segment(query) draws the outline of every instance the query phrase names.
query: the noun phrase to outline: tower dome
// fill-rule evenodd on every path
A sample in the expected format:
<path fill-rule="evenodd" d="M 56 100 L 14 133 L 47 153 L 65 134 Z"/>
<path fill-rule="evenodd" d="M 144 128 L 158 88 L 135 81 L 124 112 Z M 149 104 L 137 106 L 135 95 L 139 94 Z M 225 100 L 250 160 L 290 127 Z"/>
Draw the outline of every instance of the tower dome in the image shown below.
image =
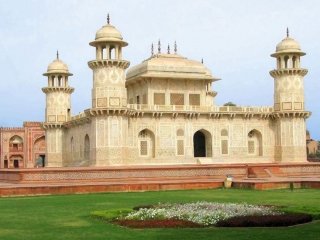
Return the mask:
<path fill-rule="evenodd" d="M 109 14 L 108 13 L 107 21 L 107 25 L 104 26 L 96 32 L 95 39 L 95 41 L 88 43 L 92 46 L 96 46 L 100 43 L 105 42 L 109 42 L 120 43 L 122 47 L 123 46 L 127 46 L 129 44 L 123 41 L 122 42 L 123 38 L 121 32 L 111 25 L 110 22 Z"/>
<path fill-rule="evenodd" d="M 300 45 L 297 41 L 292 38 L 289 37 L 289 31 L 287 27 L 287 37 L 280 42 L 276 47 L 276 52 L 271 55 L 271 56 L 275 57 L 281 54 L 290 53 L 295 53 L 301 56 L 305 55 L 305 53 L 301 51 Z"/>
<path fill-rule="evenodd" d="M 276 52 L 284 52 L 301 51 L 300 44 L 292 38 L 288 37 L 287 37 L 281 41 L 276 47 Z"/>
<path fill-rule="evenodd" d="M 120 41 L 123 39 L 121 34 L 119 30 L 118 30 L 113 26 L 109 24 L 108 24 L 104 26 L 99 30 L 97 31 L 95 39 L 96 40 L 115 41 L 121 40 Z"/>
<path fill-rule="evenodd" d="M 49 64 L 47 68 L 47 72 L 42 75 L 46 76 L 52 73 L 63 73 L 68 75 L 70 76 L 73 74 L 69 73 L 69 72 L 67 64 L 63 62 L 63 61 L 59 59 L 59 54 L 57 50 L 57 57 L 53 62 Z"/>

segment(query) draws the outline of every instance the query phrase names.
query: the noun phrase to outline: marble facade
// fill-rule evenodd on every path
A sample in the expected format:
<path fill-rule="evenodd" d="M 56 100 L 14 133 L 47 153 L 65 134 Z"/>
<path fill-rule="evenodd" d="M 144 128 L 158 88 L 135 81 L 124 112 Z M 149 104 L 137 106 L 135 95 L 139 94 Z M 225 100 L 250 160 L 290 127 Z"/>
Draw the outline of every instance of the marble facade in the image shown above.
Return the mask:
<path fill-rule="evenodd" d="M 276 46 L 276 52 L 270 55 L 276 59 L 276 68 L 269 73 L 274 79 L 274 105 L 261 107 L 217 106 L 213 102 L 218 92 L 213 91 L 213 83 L 221 79 L 213 76 L 203 63 L 188 59 L 178 54 L 176 44 L 171 54 L 170 49 L 162 53 L 160 41 L 156 54 L 152 46 L 151 57 L 126 71 L 130 63 L 122 58 L 122 52 L 128 43 L 124 41 L 120 32 L 107 19 L 108 23 L 99 30 L 90 45 L 95 48 L 97 58 L 87 63 L 93 72 L 92 107 L 77 115 L 71 116 L 71 94 L 74 90 L 69 84 L 70 73 L 66 64 L 57 57 L 48 67 L 47 73 L 42 74 L 48 78 L 48 85 L 42 89 L 46 96 L 45 121 L 42 125 L 46 132 L 46 167 L 87 166 L 111 166 L 177 164 L 251 163 L 292 162 L 307 162 L 305 137 L 306 127 L 305 120 L 312 114 L 304 109 L 303 77 L 307 74 L 307 70 L 300 67 L 300 57 L 306 54 L 301 51 L 299 43 L 288 36 Z"/>

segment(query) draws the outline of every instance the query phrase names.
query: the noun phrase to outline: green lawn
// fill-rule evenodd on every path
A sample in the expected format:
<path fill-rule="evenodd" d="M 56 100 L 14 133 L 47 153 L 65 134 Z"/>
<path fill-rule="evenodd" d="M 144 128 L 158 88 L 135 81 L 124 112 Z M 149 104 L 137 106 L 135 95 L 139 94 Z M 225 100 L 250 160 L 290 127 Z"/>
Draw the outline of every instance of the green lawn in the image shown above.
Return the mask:
<path fill-rule="evenodd" d="M 289 189 L 261 191 L 230 189 L 215 189 L 211 190 L 168 191 L 154 192 L 89 194 L 83 195 L 68 195 L 8 198 L 0 198 L 1 215 L 0 220 L 0 239 L 43 239 L 47 240 L 52 239 L 140 239 L 144 240 L 151 239 L 220 239 L 224 240 L 229 239 L 237 240 L 246 239 L 254 240 L 261 239 L 291 239 L 302 239 L 309 240 L 320 239 L 320 222 L 316 222 L 302 226 L 287 228 L 224 229 L 216 228 L 192 229 L 149 229 L 143 230 L 127 229 L 94 219 L 89 218 L 90 211 L 130 207 L 141 205 L 154 204 L 160 202 L 194 202 L 200 200 L 223 202 L 244 202 L 256 204 L 286 206 L 302 211 L 310 211 L 314 213 L 320 213 L 320 190 L 310 189 L 296 189 L 291 193 Z"/>

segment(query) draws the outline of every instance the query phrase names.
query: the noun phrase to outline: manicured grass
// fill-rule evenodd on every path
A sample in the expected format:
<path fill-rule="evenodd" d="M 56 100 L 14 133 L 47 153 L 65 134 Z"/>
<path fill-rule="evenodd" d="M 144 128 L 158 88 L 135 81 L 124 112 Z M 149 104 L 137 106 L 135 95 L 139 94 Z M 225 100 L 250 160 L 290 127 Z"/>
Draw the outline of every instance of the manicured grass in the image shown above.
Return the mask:
<path fill-rule="evenodd" d="M 176 202 L 183 203 L 200 201 L 233 202 L 246 202 L 252 204 L 286 206 L 291 211 L 305 211 L 314 214 L 320 213 L 320 190 L 308 189 L 295 189 L 292 193 L 290 189 L 261 191 L 232 189 L 216 189 L 210 190 L 172 191 L 131 193 L 113 193 L 78 195 L 45 196 L 31 197 L 0 198 L 1 215 L 0 220 L 0 239 L 47 239 L 83 239 L 87 240 L 96 239 L 172 239 L 243 239 L 274 239 L 320 239 L 320 221 L 301 226 L 288 228 L 256 228 L 240 229 L 202 228 L 196 229 L 192 228 L 172 229 L 129 229 L 91 218 L 89 212 L 120 208 L 131 208 L 135 206 L 154 204 L 160 202 Z"/>

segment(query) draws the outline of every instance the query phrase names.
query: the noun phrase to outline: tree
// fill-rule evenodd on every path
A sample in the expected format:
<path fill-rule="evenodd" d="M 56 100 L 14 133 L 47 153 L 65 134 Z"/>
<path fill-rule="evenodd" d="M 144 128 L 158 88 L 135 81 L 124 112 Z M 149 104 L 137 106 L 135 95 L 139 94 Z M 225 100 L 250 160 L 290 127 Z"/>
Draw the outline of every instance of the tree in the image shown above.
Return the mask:
<path fill-rule="evenodd" d="M 224 106 L 236 106 L 236 104 L 231 102 L 228 102 L 223 105 Z"/>

